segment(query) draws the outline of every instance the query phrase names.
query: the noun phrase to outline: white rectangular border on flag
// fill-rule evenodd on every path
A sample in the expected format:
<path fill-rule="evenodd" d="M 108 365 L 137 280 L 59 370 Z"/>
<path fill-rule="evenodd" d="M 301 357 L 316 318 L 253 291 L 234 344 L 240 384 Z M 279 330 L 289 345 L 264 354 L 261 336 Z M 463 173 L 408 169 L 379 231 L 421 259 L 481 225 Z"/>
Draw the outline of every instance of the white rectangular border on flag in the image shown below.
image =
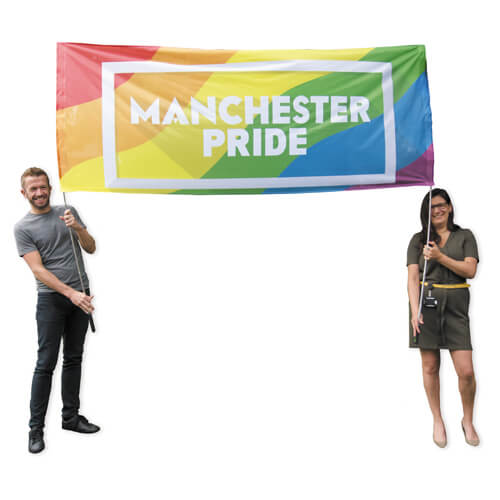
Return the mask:
<path fill-rule="evenodd" d="M 181 65 L 152 61 L 102 62 L 102 126 L 105 187 L 112 189 L 145 189 L 149 190 L 182 189 L 248 189 L 322 187 L 396 183 L 396 147 L 392 71 L 392 64 L 385 62 L 324 60 L 287 60 L 279 61 L 198 65 Z M 263 71 L 289 71 L 376 73 L 382 73 L 382 93 L 383 99 L 385 142 L 385 171 L 381 174 L 293 177 L 237 178 L 205 179 L 173 179 L 157 178 L 153 179 L 123 178 L 117 176 L 115 114 L 115 75 L 125 73 L 214 72 L 261 72 Z"/>

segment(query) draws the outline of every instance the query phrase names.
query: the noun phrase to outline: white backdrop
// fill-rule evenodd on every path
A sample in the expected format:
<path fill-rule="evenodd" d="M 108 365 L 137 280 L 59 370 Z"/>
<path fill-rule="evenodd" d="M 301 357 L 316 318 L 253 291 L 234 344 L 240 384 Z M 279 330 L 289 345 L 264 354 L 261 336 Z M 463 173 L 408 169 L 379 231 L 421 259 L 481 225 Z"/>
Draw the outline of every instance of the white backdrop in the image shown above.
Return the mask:
<path fill-rule="evenodd" d="M 2 336 L 0 349 L 2 498 L 94 498 L 200 500 L 419 498 L 494 496 L 500 412 L 496 356 L 499 351 L 495 285 L 499 284 L 497 222 L 499 79 L 497 23 L 489 2 L 353 1 L 347 3 L 254 1 L 243 4 L 218 0 L 203 3 L 113 2 L 89 1 L 82 3 L 29 1 L 9 6 L 2 17 L 2 141 L 4 194 L 1 199 Z M 95 296 L 97 333 L 87 339 L 82 392 L 82 413 L 103 427 L 99 434 L 84 437 L 60 429 L 60 365 L 56 370 L 46 426 L 46 451 L 34 457 L 27 452 L 29 391 L 36 353 L 34 278 L 15 250 L 12 226 L 30 208 L 19 192 L 19 175 L 30 165 L 45 167 L 53 177 L 53 204 L 63 203 L 58 187 L 55 136 L 56 41 L 211 48 L 345 48 L 422 43 L 426 45 L 434 129 L 436 185 L 448 189 L 455 203 L 456 221 L 476 233 L 482 261 L 472 286 L 471 319 L 478 388 L 475 421 L 483 444 L 476 449 L 466 446 L 460 426 L 461 406 L 455 373 L 447 352 L 442 363 L 442 404 L 450 444 L 442 451 L 432 443 L 432 421 L 422 386 L 419 353 L 407 349 L 406 247 L 411 235 L 419 229 L 419 209 L 426 187 L 359 192 L 297 195 L 203 197 L 78 193 L 68 195 L 97 240 L 98 251 L 86 260 Z"/>

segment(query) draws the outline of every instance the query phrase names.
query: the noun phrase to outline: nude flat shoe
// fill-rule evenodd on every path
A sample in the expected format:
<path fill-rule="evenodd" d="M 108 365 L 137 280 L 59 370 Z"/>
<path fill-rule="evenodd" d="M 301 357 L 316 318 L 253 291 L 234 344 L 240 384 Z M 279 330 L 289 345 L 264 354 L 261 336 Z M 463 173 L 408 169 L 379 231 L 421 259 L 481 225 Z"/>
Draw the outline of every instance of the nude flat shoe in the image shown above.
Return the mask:
<path fill-rule="evenodd" d="M 464 426 L 462 420 L 461 424 L 465 439 L 466 443 L 470 445 L 471 446 L 477 446 L 481 443 L 480 442 L 479 438 L 470 440 L 467 438 Z"/>
<path fill-rule="evenodd" d="M 442 441 L 437 441 L 433 436 L 433 440 L 436 445 L 441 448 L 445 448 L 447 445 L 447 439 L 446 439 Z"/>
<path fill-rule="evenodd" d="M 433 440 L 436 445 L 441 448 L 445 448 L 447 445 L 447 437 L 445 432 L 445 436 L 444 440 L 440 441 L 435 439 L 434 435 L 434 431 L 433 434 Z"/>

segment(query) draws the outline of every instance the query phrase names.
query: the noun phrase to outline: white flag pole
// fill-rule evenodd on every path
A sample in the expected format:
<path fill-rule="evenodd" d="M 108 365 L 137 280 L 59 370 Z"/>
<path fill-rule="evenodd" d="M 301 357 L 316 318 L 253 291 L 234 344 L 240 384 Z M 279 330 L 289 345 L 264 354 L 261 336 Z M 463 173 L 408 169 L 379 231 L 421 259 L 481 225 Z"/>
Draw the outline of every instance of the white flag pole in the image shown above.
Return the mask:
<path fill-rule="evenodd" d="M 429 260 L 425 259 L 420 292 L 419 305 L 417 320 L 417 325 L 419 321 L 422 313 L 424 293 L 425 282 L 427 270 L 428 261 Z M 428 246 L 430 238 L 431 219 L 432 203 L 431 205 L 432 195 L 432 184 L 429 188 L 428 226 L 427 229 L 427 239 L 426 246 Z M 414 343 L 418 344 L 418 334 L 415 330 Z"/>

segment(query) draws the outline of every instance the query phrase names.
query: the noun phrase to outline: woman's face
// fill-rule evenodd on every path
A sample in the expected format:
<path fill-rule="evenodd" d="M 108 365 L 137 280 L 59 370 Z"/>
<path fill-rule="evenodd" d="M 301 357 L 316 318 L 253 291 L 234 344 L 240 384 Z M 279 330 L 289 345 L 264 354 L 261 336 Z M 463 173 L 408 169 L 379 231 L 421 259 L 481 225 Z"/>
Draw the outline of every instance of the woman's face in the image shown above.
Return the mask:
<path fill-rule="evenodd" d="M 431 198 L 431 221 L 434 226 L 446 226 L 448 221 L 449 215 L 452 210 L 451 202 L 449 205 L 444 198 L 438 195 Z"/>

